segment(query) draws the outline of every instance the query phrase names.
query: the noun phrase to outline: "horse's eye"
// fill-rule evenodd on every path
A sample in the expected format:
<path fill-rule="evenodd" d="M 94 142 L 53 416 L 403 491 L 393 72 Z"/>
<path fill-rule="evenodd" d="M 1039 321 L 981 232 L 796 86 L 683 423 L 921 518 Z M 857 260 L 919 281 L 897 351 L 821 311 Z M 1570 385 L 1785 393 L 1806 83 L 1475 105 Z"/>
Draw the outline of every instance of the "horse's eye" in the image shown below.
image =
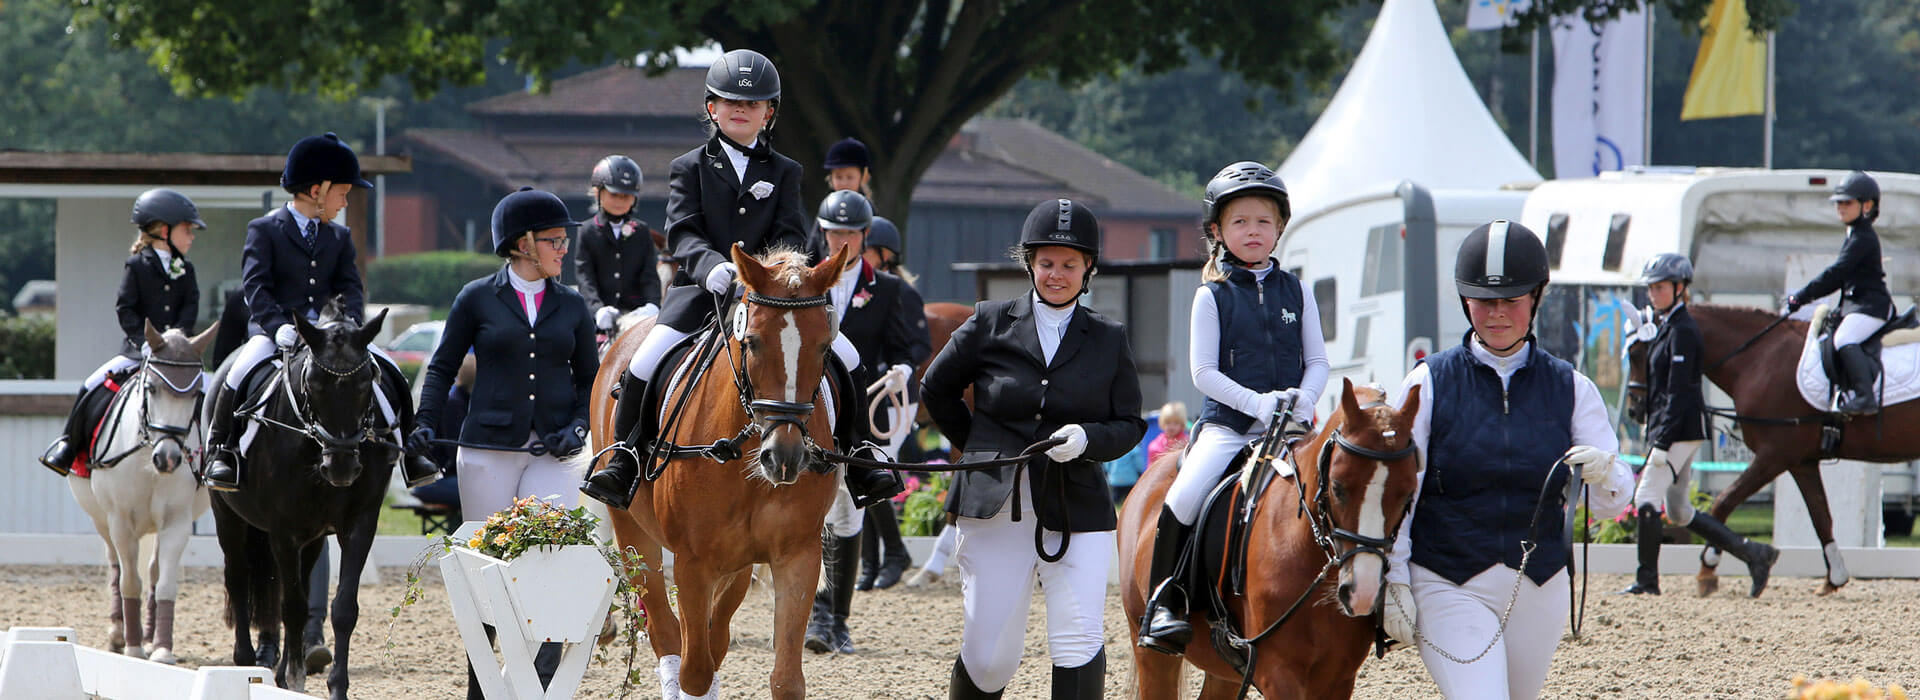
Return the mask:
<path fill-rule="evenodd" d="M 742 345 L 745 350 L 749 352 L 757 352 L 760 347 L 760 341 L 758 337 L 753 335 L 749 335 L 742 339 Z"/>
<path fill-rule="evenodd" d="M 1341 481 L 1336 479 L 1329 482 L 1330 494 L 1338 501 L 1345 501 L 1347 497 L 1347 490 L 1346 485 Z"/>

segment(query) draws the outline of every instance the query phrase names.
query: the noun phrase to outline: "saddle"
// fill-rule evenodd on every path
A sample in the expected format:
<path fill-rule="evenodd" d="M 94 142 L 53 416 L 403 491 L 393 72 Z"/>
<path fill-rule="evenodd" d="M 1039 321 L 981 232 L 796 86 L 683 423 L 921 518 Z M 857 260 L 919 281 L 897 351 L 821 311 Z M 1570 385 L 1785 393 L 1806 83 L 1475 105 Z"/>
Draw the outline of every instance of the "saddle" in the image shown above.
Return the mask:
<path fill-rule="evenodd" d="M 1872 361 L 1873 372 L 1876 377 L 1885 375 L 1881 350 L 1885 347 L 1905 345 L 1920 341 L 1920 318 L 1920 307 L 1915 307 L 1885 322 L 1858 345 Z M 1815 322 L 1809 332 L 1818 335 L 1818 350 L 1821 363 L 1830 384 L 1830 394 L 1826 407 L 1831 408 L 1842 390 L 1850 381 L 1839 361 L 1833 334 L 1839 327 L 1840 311 L 1836 308 L 1815 316 Z M 1876 395 L 1872 397 L 1876 409 L 1884 407 L 1878 404 L 1884 397 Z"/>
<path fill-rule="evenodd" d="M 80 408 L 83 418 L 82 425 L 87 426 L 85 449 L 74 449 L 75 458 L 70 468 L 71 473 L 82 478 L 90 478 L 92 468 L 96 466 L 112 467 L 118 459 L 109 459 L 97 452 L 112 442 L 112 434 L 119 426 L 108 426 L 112 405 L 118 399 L 121 387 L 138 370 L 137 368 L 108 374 L 100 388 L 87 393 Z"/>
<path fill-rule="evenodd" d="M 235 397 L 235 415 L 229 418 L 235 421 L 233 459 L 242 462 L 262 424 L 256 420 L 244 420 L 244 416 L 252 416 L 264 410 L 285 379 L 283 356 L 277 354 L 254 366 L 241 381 Z M 374 398 L 380 409 L 375 411 L 374 426 L 381 432 L 395 431 L 399 420 L 398 407 L 390 402 L 396 400 L 410 400 L 410 391 L 403 372 L 394 364 L 375 355 L 371 358 L 380 371 Z M 404 397 L 400 399 L 391 399 L 387 397 Z"/>
<path fill-rule="evenodd" d="M 1263 494 L 1287 467 L 1285 462 L 1275 462 L 1274 466 L 1262 466 L 1250 458 L 1262 447 L 1259 440 L 1242 447 L 1208 495 L 1172 577 L 1183 584 L 1188 596 L 1188 609 L 1202 614 L 1208 623 L 1213 649 L 1243 677 L 1247 671 L 1248 649 L 1241 621 L 1236 620 L 1227 599 L 1247 593 L 1247 560 L 1249 528 Z"/>

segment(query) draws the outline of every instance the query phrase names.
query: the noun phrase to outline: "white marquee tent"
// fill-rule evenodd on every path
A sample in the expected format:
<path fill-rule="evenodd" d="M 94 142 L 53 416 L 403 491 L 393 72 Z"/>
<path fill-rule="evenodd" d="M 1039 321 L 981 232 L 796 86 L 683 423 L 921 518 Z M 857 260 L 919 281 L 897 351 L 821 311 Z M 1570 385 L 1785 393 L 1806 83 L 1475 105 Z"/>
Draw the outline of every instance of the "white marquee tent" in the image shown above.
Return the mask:
<path fill-rule="evenodd" d="M 1432 0 L 1386 0 L 1369 38 L 1332 101 L 1278 171 L 1288 186 L 1295 220 L 1356 196 L 1391 190 L 1402 180 L 1412 180 L 1430 188 L 1489 189 L 1516 182 L 1536 182 L 1541 179 L 1496 123 L 1463 70 Z"/>

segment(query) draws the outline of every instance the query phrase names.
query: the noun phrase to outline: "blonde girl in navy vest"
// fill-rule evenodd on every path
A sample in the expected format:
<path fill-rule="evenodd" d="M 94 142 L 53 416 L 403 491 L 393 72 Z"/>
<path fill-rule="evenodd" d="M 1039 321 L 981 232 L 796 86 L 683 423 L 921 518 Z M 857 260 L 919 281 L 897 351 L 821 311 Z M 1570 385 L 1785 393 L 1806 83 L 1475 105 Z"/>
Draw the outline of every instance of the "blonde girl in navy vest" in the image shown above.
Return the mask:
<path fill-rule="evenodd" d="M 176 328 L 190 334 L 198 316 L 199 291 L 194 268 L 185 256 L 195 240 L 196 230 L 205 228 L 194 203 L 186 196 L 170 189 L 154 189 L 137 197 L 131 219 L 137 230 L 116 299 L 116 314 L 124 336 L 121 350 L 86 378 L 71 411 L 64 431 L 40 458 L 41 463 L 65 477 L 87 443 L 93 427 L 107 406 L 105 384 L 109 375 L 123 373 L 138 367 L 143 354 L 145 323 L 160 331 Z"/>
<path fill-rule="evenodd" d="M 1190 349 L 1193 382 L 1208 398 L 1160 515 L 1149 569 L 1156 591 L 1150 600 L 1138 644 L 1149 649 L 1175 655 L 1182 653 L 1191 637 L 1184 592 L 1166 584 L 1207 495 L 1243 446 L 1259 437 L 1279 406 L 1292 402 L 1291 420 L 1307 424 L 1329 373 L 1316 303 L 1310 291 L 1271 257 L 1291 213 L 1284 184 L 1271 169 L 1249 160 L 1228 165 L 1207 183 L 1205 224 L 1211 255 L 1192 303 Z"/>
<path fill-rule="evenodd" d="M 1579 495 L 1569 476 L 1576 474 L 1587 490 L 1591 512 L 1617 512 L 1626 505 L 1634 487 L 1632 471 L 1615 457 L 1618 445 L 1604 401 L 1592 381 L 1532 342 L 1531 324 L 1549 277 L 1546 250 L 1537 235 L 1519 224 L 1497 219 L 1470 232 L 1456 256 L 1456 288 L 1472 329 L 1459 345 L 1429 357 L 1406 377 L 1397 400 L 1402 403 L 1416 386 L 1422 399 L 1411 432 L 1423 466 L 1412 509 L 1389 552 L 1382 626 L 1395 641 L 1416 645 L 1433 680 L 1446 698 L 1537 698 L 1543 685 L 1569 611 L 1568 543 L 1565 511 L 1568 495 Z M 1523 552 L 1522 540 L 1536 543 L 1530 554 Z"/>

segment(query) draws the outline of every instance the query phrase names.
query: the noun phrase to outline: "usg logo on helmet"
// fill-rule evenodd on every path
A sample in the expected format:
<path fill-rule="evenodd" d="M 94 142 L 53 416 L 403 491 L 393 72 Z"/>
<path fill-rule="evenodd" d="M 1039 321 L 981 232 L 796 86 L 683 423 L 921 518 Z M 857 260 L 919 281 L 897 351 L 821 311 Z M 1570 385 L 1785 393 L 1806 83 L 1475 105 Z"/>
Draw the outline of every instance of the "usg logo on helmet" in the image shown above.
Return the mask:
<path fill-rule="evenodd" d="M 747 78 L 741 78 L 738 82 L 738 87 L 753 87 L 753 81 Z"/>
<path fill-rule="evenodd" d="M 1077 239 L 1069 232 L 1057 232 L 1049 234 L 1049 238 L 1057 241 L 1072 242 L 1076 242 Z"/>

